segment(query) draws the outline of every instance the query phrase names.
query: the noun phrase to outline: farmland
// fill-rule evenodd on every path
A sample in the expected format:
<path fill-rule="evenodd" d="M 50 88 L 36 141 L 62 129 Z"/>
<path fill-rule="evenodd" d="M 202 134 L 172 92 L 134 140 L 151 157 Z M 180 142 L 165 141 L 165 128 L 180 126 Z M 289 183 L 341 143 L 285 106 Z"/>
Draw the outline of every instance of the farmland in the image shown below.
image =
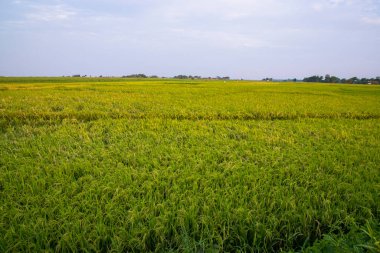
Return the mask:
<path fill-rule="evenodd" d="M 380 86 L 200 80 L 80 78 L 0 78 L 0 235 L 0 252 L 72 251 L 155 252 L 223 252 L 249 251 L 258 252 L 339 250 L 345 252 L 380 251 Z"/>

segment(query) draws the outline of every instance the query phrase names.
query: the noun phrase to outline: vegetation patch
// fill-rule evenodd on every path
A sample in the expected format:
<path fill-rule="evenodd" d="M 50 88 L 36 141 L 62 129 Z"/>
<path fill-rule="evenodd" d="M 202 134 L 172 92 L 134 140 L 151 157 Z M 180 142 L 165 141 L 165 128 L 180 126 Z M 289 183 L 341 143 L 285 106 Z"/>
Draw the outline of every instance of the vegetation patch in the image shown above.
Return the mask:
<path fill-rule="evenodd" d="M 89 82 L 90 79 L 25 79 L 1 78 L 0 87 L 5 87 L 0 96 L 0 251 L 34 251 L 193 252 L 231 252 L 242 251 L 265 252 L 318 252 L 322 251 L 357 252 L 375 252 L 379 251 L 380 189 L 380 140 L 380 87 L 376 86 L 338 85 L 259 82 L 184 80 L 113 79 Z M 61 90 L 64 85 L 69 85 L 71 89 Z M 57 104 L 63 109 L 52 109 Z M 41 89 L 28 89 L 37 85 Z"/>

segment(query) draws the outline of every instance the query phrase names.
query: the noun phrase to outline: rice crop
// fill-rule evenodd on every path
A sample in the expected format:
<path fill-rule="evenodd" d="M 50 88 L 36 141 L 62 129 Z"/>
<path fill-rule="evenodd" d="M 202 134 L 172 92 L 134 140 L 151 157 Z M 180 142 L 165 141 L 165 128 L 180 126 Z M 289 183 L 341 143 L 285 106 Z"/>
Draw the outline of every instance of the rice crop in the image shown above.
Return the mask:
<path fill-rule="evenodd" d="M 380 86 L 373 86 L 202 80 L 79 78 L 0 78 L 0 235 L 0 252 L 282 252 L 306 251 L 375 252 L 380 251 Z"/>

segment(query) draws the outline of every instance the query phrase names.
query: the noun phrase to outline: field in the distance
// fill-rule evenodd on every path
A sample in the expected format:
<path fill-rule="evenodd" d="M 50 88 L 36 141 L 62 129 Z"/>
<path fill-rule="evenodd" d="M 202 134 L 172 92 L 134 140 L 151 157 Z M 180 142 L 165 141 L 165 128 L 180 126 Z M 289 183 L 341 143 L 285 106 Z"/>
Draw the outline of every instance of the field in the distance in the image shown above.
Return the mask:
<path fill-rule="evenodd" d="M 380 86 L 340 85 L 259 82 L 157 79 L 153 80 L 93 78 L 0 78 L 0 252 L 83 251 L 144 252 L 148 251 L 213 252 L 253 251 L 257 252 L 302 251 L 376 252 L 380 250 Z"/>

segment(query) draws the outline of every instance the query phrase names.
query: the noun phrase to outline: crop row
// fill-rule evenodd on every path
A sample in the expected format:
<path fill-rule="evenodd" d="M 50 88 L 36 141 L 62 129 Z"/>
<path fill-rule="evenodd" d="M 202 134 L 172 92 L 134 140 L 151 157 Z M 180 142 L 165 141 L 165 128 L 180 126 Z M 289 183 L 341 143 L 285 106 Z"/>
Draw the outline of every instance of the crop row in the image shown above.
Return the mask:
<path fill-rule="evenodd" d="M 0 251 L 39 251 L 44 250 L 67 251 L 93 250 L 134 251 L 202 251 L 206 250 L 223 251 L 251 250 L 268 252 L 301 248 L 310 245 L 325 234 L 345 234 L 353 228 L 364 225 L 367 221 L 380 219 L 378 187 L 380 181 L 378 166 L 380 162 L 378 137 L 380 133 L 379 120 L 362 121 L 347 119 L 334 120 L 308 119 L 296 121 L 184 121 L 155 119 L 131 120 L 126 119 L 112 120 L 106 119 L 87 122 L 64 121 L 59 124 L 34 126 L 25 124 L 6 129 L 1 135 L 0 148 L 0 195 L 1 199 L 0 230 Z"/>

